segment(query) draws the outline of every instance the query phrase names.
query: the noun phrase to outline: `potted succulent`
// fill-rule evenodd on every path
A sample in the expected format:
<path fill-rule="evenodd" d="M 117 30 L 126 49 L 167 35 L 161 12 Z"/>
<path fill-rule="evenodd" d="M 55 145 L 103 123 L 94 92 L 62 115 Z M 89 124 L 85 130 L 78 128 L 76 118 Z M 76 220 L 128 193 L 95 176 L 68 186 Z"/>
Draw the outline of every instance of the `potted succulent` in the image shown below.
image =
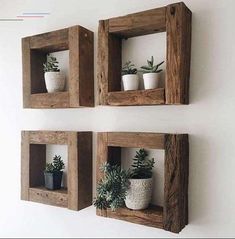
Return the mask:
<path fill-rule="evenodd" d="M 97 186 L 97 196 L 94 202 L 94 206 L 100 210 L 104 209 L 111 208 L 112 211 L 114 211 L 118 208 L 123 206 L 125 203 L 126 193 L 128 188 L 129 182 L 128 184 L 129 173 L 130 172 L 126 171 L 119 166 L 117 165 L 111 165 L 107 163 L 101 167 L 101 171 L 104 173 L 104 177 L 100 180 Z"/>
<path fill-rule="evenodd" d="M 45 183 L 45 187 L 50 190 L 56 190 L 61 188 L 62 177 L 63 175 L 64 163 L 62 159 L 61 161 L 61 156 L 59 156 L 55 155 L 52 163 L 47 163 L 44 172 Z"/>
<path fill-rule="evenodd" d="M 147 60 L 148 65 L 144 66 L 141 67 L 141 71 L 143 72 L 144 86 L 145 89 L 154 89 L 158 87 L 159 81 L 159 73 L 163 70 L 161 69 L 157 69 L 165 62 L 163 61 L 155 66 L 154 64 L 154 60 L 153 55 L 150 60 Z"/>
<path fill-rule="evenodd" d="M 130 173 L 129 186 L 126 197 L 125 202 L 126 205 L 129 209 L 138 210 L 144 209 L 148 207 L 151 200 L 152 194 L 153 181 L 152 176 L 152 170 L 154 166 L 154 159 L 151 159 L 151 160 L 147 158 L 148 154 L 146 150 L 145 149 L 141 149 L 135 153 L 137 154 L 133 160 L 135 162 L 132 164 L 132 168 L 133 168 Z"/>
<path fill-rule="evenodd" d="M 57 59 L 49 54 L 47 56 L 47 61 L 43 64 L 44 70 L 44 75 L 46 87 L 48 92 L 50 93 L 63 91 L 65 86 L 65 77 L 64 75 L 60 70 L 58 66 L 58 62 Z"/>
<path fill-rule="evenodd" d="M 124 91 L 131 90 L 138 90 L 139 84 L 139 79 L 137 73 L 137 68 L 136 70 L 135 65 L 130 62 L 132 61 L 129 61 L 125 63 L 122 69 L 122 78 Z"/>

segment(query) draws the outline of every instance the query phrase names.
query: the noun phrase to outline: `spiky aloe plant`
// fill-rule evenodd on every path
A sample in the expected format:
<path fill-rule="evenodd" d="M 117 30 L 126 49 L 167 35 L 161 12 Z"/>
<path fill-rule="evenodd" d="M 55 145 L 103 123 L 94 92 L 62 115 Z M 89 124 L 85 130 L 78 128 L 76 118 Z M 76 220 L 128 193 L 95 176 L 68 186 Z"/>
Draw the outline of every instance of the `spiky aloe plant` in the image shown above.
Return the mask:
<path fill-rule="evenodd" d="M 130 62 L 132 61 L 127 61 L 129 62 L 126 62 L 122 68 L 122 75 L 135 74 L 137 74 L 137 68 L 135 68 L 135 65 Z"/>
<path fill-rule="evenodd" d="M 154 58 L 152 55 L 150 60 L 147 60 L 148 65 L 142 66 L 141 68 L 141 72 L 146 73 L 159 73 L 163 70 L 162 69 L 158 69 L 159 67 L 160 66 L 165 62 L 163 61 L 160 63 L 156 65 L 154 65 Z"/>

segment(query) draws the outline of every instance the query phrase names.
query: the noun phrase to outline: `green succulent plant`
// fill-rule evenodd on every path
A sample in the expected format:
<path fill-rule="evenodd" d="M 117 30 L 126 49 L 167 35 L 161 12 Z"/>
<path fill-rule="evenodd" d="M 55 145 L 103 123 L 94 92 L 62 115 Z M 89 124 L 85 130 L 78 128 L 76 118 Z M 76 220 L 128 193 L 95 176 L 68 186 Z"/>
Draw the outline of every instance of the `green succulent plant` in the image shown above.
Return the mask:
<path fill-rule="evenodd" d="M 163 61 L 156 65 L 154 65 L 154 58 L 152 55 L 150 60 L 147 60 L 148 65 L 142 66 L 141 68 L 141 72 L 146 73 L 159 73 L 163 70 L 162 69 L 158 69 L 159 67 L 160 66 L 165 62 Z"/>
<path fill-rule="evenodd" d="M 62 161 L 60 154 L 59 156 L 55 155 L 53 158 L 53 162 L 51 163 L 46 163 L 45 173 L 46 172 L 51 173 L 58 172 L 64 169 L 65 168 L 63 160 Z"/>
<path fill-rule="evenodd" d="M 135 74 L 137 74 L 137 68 L 135 68 L 135 65 L 130 62 L 132 61 L 127 61 L 129 62 L 126 62 L 122 68 L 122 75 Z"/>
<path fill-rule="evenodd" d="M 145 149 L 141 149 L 138 151 L 136 151 L 136 154 L 134 158 L 133 159 L 134 163 L 132 164 L 132 168 L 130 176 L 133 179 L 144 179 L 151 178 L 152 176 L 152 170 L 154 166 L 154 162 L 155 164 L 153 157 L 152 159 L 148 159 L 148 154 L 146 150 Z"/>
<path fill-rule="evenodd" d="M 54 57 L 49 54 L 47 56 L 47 60 L 43 65 L 44 72 L 59 72 L 60 70 L 58 65 L 58 61 L 57 61 L 56 57 Z"/>
<path fill-rule="evenodd" d="M 123 206 L 126 196 L 127 190 L 129 186 L 128 177 L 129 179 L 129 171 L 123 170 L 120 166 L 116 165 L 110 165 L 109 163 L 105 163 L 100 169 L 104 174 L 104 176 L 99 182 L 97 188 L 97 196 L 94 202 L 94 206 L 99 209 L 104 209 L 111 208 L 112 211 L 114 211 L 118 208 Z"/>

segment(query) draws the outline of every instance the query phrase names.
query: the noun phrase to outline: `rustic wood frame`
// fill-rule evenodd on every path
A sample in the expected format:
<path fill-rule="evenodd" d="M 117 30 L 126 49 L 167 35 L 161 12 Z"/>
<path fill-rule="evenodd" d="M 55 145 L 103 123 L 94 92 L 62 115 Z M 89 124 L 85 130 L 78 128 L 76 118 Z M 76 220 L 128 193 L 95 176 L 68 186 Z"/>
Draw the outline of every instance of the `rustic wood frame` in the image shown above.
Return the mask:
<path fill-rule="evenodd" d="M 188 223 L 188 185 L 189 163 L 189 148 L 188 135 L 186 134 L 137 133 L 119 132 L 104 132 L 102 133 L 98 133 L 97 158 L 97 182 L 103 177 L 103 173 L 101 173 L 99 168 L 101 164 L 108 162 L 112 164 L 121 164 L 121 147 L 143 148 L 154 149 L 160 149 L 165 150 L 165 170 L 164 175 L 165 179 L 164 184 L 164 206 L 162 207 L 152 205 L 148 209 L 139 211 L 130 210 L 126 208 L 121 208 L 114 212 L 109 209 L 105 210 L 97 210 L 97 215 L 112 218 L 123 220 L 131 222 L 164 229 L 178 234 Z"/>
<path fill-rule="evenodd" d="M 128 106 L 133 105 L 180 104 L 189 104 L 189 85 L 190 69 L 191 47 L 191 25 L 192 13 L 183 2 L 172 4 L 165 7 L 158 8 L 142 12 L 131 14 L 125 16 L 99 21 L 98 48 L 98 71 L 99 93 L 99 105 L 112 105 L 117 106 L 124 105 Z M 149 34 L 155 33 L 165 31 L 167 34 L 167 45 L 166 68 L 165 88 L 159 88 L 151 90 L 125 91 L 121 91 L 121 66 L 122 62 L 121 57 L 122 39 Z"/>
<path fill-rule="evenodd" d="M 55 131 L 22 131 L 21 170 L 21 199 L 23 200 L 36 202 L 46 204 L 62 207 L 66 207 L 72 210 L 80 210 L 91 205 L 92 203 L 92 132 L 77 132 Z M 48 190 L 43 187 L 44 183 L 44 177 L 43 172 L 46 162 L 46 144 L 53 144 L 68 145 L 68 190 L 64 189 L 53 191 Z"/>
<path fill-rule="evenodd" d="M 23 108 L 63 108 L 88 107 L 94 107 L 94 33 L 80 26 L 71 27 L 46 33 L 28 37 L 22 38 L 22 50 L 23 72 Z M 47 93 L 44 79 L 43 64 L 46 60 L 46 55 L 51 52 L 62 51 L 65 50 L 69 50 L 69 68 L 68 87 L 68 91 L 52 93 Z"/>

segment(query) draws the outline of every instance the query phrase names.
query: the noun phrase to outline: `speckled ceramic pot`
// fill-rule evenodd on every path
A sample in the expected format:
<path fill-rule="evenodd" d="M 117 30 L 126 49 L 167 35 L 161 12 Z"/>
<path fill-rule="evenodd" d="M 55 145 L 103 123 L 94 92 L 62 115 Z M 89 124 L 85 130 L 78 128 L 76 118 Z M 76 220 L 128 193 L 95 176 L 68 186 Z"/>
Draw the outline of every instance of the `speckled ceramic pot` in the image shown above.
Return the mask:
<path fill-rule="evenodd" d="M 46 86 L 48 93 L 59 92 L 64 90 L 65 86 L 65 77 L 63 73 L 61 72 L 45 72 L 45 74 L 44 74 Z"/>
<path fill-rule="evenodd" d="M 139 210 L 146 209 L 151 201 L 152 196 L 153 180 L 152 178 L 147 178 L 149 179 L 129 179 L 130 184 L 129 188 L 127 192 L 127 196 L 125 201 L 126 207 L 130 208 L 128 209 Z"/>

